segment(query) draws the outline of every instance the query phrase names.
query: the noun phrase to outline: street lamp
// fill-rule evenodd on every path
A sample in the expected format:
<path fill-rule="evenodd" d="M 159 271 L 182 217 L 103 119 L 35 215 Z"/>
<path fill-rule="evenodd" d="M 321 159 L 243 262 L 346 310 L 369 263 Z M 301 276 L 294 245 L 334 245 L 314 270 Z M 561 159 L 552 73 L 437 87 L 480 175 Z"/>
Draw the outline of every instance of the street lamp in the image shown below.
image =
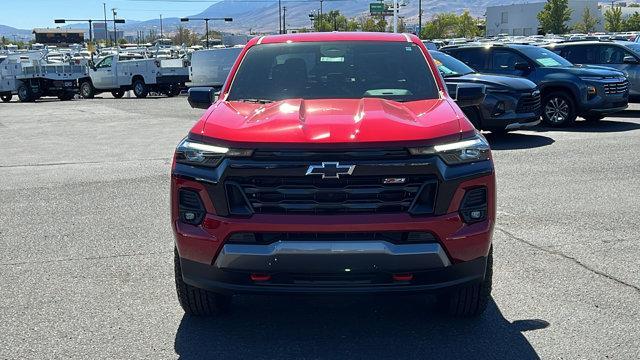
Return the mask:
<path fill-rule="evenodd" d="M 88 19 L 56 19 L 55 18 L 54 23 L 59 24 L 63 24 L 67 22 L 88 22 L 89 24 L 89 41 L 91 42 L 93 41 L 92 30 L 92 23 L 95 21 L 102 21 L 104 20 Z M 125 23 L 125 19 L 115 19 L 113 20 L 106 20 L 110 22 L 121 23 Z M 106 32 L 107 30 L 105 25 L 105 27 L 105 39 L 106 37 Z"/>
<path fill-rule="evenodd" d="M 223 18 L 199 18 L 189 17 L 187 18 L 180 18 L 181 22 L 186 22 L 194 20 L 205 21 L 206 41 L 206 47 L 208 50 L 209 46 L 209 31 L 208 22 L 211 20 L 222 20 L 226 22 L 232 22 L 234 18 L 227 18 L 229 17 Z"/>

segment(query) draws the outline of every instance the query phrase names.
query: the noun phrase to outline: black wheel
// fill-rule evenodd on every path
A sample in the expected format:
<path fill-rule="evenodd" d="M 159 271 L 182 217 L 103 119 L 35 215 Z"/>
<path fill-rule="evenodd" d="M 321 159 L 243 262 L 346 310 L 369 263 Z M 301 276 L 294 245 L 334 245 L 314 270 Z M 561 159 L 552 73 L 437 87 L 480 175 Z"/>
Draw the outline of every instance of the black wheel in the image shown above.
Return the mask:
<path fill-rule="evenodd" d="M 31 87 L 25 84 L 21 84 L 18 88 L 18 97 L 21 102 L 31 102 L 35 100 L 35 98 L 32 90 Z"/>
<path fill-rule="evenodd" d="M 211 316 L 216 315 L 228 310 L 232 299 L 228 296 L 217 294 L 201 289 L 192 286 L 185 283 L 182 276 L 180 261 L 177 250 L 174 248 L 174 259 L 175 281 L 178 300 L 185 313 L 189 315 L 200 316 Z"/>
<path fill-rule="evenodd" d="M 582 117 L 588 122 L 597 122 L 601 120 L 605 117 L 604 115 L 596 114 L 589 114 Z"/>
<path fill-rule="evenodd" d="M 80 84 L 80 94 L 82 98 L 87 99 L 92 99 L 95 95 L 95 90 L 92 84 L 88 81 L 85 81 Z"/>
<path fill-rule="evenodd" d="M 7 94 L 5 95 L 1 95 L 0 98 L 2 101 L 3 102 L 7 103 L 11 101 L 12 97 L 12 94 Z"/>
<path fill-rule="evenodd" d="M 143 98 L 147 97 L 148 93 L 148 89 L 146 85 L 142 79 L 137 79 L 133 81 L 133 89 L 134 95 L 138 98 Z"/>
<path fill-rule="evenodd" d="M 181 91 L 181 89 L 180 85 L 173 85 L 171 88 L 171 92 L 172 96 L 176 96 L 180 95 Z"/>
<path fill-rule="evenodd" d="M 123 97 L 125 93 L 125 91 L 123 90 L 113 90 L 115 91 L 111 91 L 112 96 L 117 99 L 119 99 Z"/>
<path fill-rule="evenodd" d="M 475 107 L 469 107 L 462 110 L 468 119 L 476 129 L 480 130 L 481 128 L 481 115 L 479 110 Z"/>
<path fill-rule="evenodd" d="M 492 254 L 492 249 L 490 249 L 487 259 L 487 265 L 484 279 L 482 282 L 459 288 L 441 298 L 441 302 L 446 308 L 450 315 L 460 317 L 475 317 L 480 315 L 485 311 L 491 296 L 492 280 L 492 267 L 493 263 Z"/>
<path fill-rule="evenodd" d="M 72 100 L 75 96 L 76 95 L 72 92 L 65 92 L 58 95 L 59 100 L 63 101 L 67 101 Z"/>
<path fill-rule="evenodd" d="M 543 120 L 547 125 L 555 127 L 564 127 L 573 125 L 576 118 L 576 108 L 573 99 L 564 92 L 554 92 L 544 97 L 542 104 L 542 109 L 543 107 L 542 116 Z"/>

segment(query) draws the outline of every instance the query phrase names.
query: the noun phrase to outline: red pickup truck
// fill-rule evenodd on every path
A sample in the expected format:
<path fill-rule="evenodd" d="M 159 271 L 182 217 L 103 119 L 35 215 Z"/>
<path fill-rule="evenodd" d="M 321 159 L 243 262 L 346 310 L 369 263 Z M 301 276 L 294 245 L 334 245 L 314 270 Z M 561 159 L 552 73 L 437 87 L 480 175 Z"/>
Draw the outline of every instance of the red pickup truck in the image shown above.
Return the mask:
<path fill-rule="evenodd" d="M 179 302 L 187 314 L 212 316 L 230 304 L 232 295 L 246 293 L 278 294 L 431 293 L 438 295 L 452 315 L 471 316 L 482 314 L 490 297 L 492 273 L 492 235 L 496 212 L 494 168 L 488 143 L 463 114 L 459 106 L 477 105 L 485 97 L 482 85 L 459 85 L 453 100 L 427 50 L 417 37 L 408 34 L 331 32 L 256 37 L 241 51 L 219 95 L 210 88 L 191 88 L 188 99 L 193 107 L 209 108 L 176 148 L 171 176 L 171 219 L 175 237 L 175 278 Z"/>

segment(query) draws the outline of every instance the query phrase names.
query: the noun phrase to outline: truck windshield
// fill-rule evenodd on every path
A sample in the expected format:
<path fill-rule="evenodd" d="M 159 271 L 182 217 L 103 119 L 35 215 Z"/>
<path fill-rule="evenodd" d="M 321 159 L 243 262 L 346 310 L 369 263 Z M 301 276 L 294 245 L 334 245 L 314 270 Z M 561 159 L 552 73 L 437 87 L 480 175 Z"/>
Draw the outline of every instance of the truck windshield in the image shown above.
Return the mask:
<path fill-rule="evenodd" d="M 250 100 L 273 101 L 296 98 L 309 99 L 358 99 L 366 97 L 373 97 L 389 99 L 397 101 L 412 101 L 438 98 L 438 89 L 421 49 L 413 43 L 399 42 L 337 41 L 339 42 L 310 42 L 269 44 L 257 45 L 248 50 L 233 80 L 227 100 L 232 101 Z"/>
<path fill-rule="evenodd" d="M 538 66 L 543 67 L 560 67 L 573 66 L 573 64 L 560 56 L 549 50 L 532 46 L 523 47 L 518 49 L 528 57 L 535 61 Z"/>

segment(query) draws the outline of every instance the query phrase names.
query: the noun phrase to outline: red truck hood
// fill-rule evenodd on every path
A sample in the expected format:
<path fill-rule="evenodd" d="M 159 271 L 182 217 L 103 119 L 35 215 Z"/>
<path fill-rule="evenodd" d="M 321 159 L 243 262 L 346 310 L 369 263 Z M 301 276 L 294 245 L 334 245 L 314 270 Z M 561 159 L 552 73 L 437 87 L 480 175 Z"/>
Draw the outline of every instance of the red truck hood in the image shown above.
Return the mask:
<path fill-rule="evenodd" d="M 213 105 L 204 117 L 205 122 L 196 125 L 191 134 L 222 140 L 231 143 L 290 143 L 306 144 L 391 142 L 408 141 L 416 142 L 445 137 L 459 137 L 460 133 L 459 111 L 454 109 L 449 99 L 426 100 L 402 103 L 378 98 L 366 98 L 362 99 L 349 99 L 313 100 L 293 99 L 264 104 L 229 101 L 220 101 Z"/>

